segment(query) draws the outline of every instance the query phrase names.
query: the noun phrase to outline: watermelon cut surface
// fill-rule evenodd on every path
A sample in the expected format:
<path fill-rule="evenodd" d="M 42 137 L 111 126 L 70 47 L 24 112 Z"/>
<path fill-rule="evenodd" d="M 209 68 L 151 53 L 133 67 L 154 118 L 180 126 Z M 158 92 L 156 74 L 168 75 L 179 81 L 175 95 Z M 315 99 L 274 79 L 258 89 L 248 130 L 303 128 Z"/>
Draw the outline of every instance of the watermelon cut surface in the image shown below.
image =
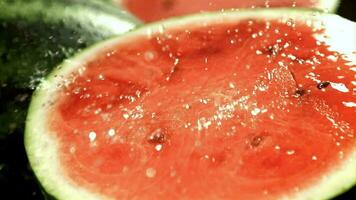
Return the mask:
<path fill-rule="evenodd" d="M 119 37 L 101 43 L 62 64 L 44 81 L 34 94 L 27 119 L 25 143 L 31 165 L 45 190 L 57 199 L 73 200 L 88 199 L 271 199 L 327 199 L 341 193 L 354 185 L 356 181 L 356 169 L 355 134 L 356 126 L 355 71 L 356 27 L 354 23 L 334 15 L 296 9 L 260 9 L 262 10 L 203 14 L 151 24 Z"/>
<path fill-rule="evenodd" d="M 263 7 L 295 7 L 316 8 L 332 12 L 336 10 L 336 9 L 339 4 L 339 0 L 247 0 L 193 0 L 195 1 L 187 0 L 150 0 L 149 2 L 145 0 L 116 0 L 117 3 L 128 10 L 143 21 L 148 22 L 154 21 L 175 16 L 179 16 L 194 13 L 210 11 L 227 10 L 231 9 Z"/>

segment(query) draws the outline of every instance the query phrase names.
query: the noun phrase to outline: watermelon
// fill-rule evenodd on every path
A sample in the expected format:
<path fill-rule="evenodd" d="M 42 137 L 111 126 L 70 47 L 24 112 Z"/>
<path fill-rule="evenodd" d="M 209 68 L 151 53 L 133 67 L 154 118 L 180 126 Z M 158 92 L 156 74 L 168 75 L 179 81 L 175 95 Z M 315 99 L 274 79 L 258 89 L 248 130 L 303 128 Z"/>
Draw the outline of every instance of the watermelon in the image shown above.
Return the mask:
<path fill-rule="evenodd" d="M 128 14 L 116 8 L 109 4 L 94 0 L 1 0 L 0 7 L 1 12 L 0 17 L 0 120 L 2 123 L 0 127 L 0 137 L 6 137 L 7 134 L 15 132 L 21 128 L 24 121 L 29 100 L 33 90 L 44 76 L 51 71 L 52 67 L 57 65 L 70 56 L 82 49 L 98 41 L 120 34 L 133 28 L 138 22 Z M 70 2 L 71 6 L 67 7 Z"/>
<path fill-rule="evenodd" d="M 136 16 L 143 21 L 148 22 L 154 21 L 174 16 L 177 16 L 205 11 L 215 11 L 227 9 L 238 8 L 265 7 L 299 7 L 316 8 L 332 12 L 336 10 L 339 4 L 339 0 L 247 0 L 193 0 L 195 1 L 187 0 L 150 0 L 148 4 L 146 0 L 113 0 L 118 4 L 128 10 Z"/>
<path fill-rule="evenodd" d="M 44 80 L 33 95 L 26 124 L 25 146 L 33 170 L 47 193 L 57 199 L 69 200 L 94 199 L 317 199 L 331 198 L 352 187 L 356 182 L 356 120 L 356 55 L 356 24 L 338 16 L 304 9 L 281 9 L 260 9 L 202 14 L 168 20 L 146 25 L 131 32 L 95 45 L 63 63 Z"/>

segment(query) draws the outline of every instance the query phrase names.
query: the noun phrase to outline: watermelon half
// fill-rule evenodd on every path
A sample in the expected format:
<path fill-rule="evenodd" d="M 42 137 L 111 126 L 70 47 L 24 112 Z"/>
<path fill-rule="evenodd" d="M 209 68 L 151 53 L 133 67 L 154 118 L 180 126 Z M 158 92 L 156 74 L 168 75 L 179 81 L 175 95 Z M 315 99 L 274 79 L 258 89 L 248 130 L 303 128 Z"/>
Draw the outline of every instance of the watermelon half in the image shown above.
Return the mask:
<path fill-rule="evenodd" d="M 32 168 L 46 191 L 57 199 L 67 200 L 114 199 L 324 199 L 333 197 L 352 187 L 356 181 L 356 119 L 356 84 L 355 73 L 356 27 L 354 23 L 335 15 L 300 9 L 257 9 L 234 12 L 202 14 L 159 22 L 142 27 L 122 36 L 100 43 L 62 64 L 46 78 L 34 94 L 27 119 L 25 140 L 26 148 Z"/>
<path fill-rule="evenodd" d="M 334 12 L 337 8 L 339 4 L 339 0 L 192 0 L 150 0 L 149 2 L 146 0 L 113 0 L 120 5 L 128 10 L 140 19 L 145 22 L 149 22 L 174 16 L 178 16 L 205 11 L 214 11 L 230 9 L 236 8 L 273 7 L 296 7 L 315 8 L 327 11 Z"/>

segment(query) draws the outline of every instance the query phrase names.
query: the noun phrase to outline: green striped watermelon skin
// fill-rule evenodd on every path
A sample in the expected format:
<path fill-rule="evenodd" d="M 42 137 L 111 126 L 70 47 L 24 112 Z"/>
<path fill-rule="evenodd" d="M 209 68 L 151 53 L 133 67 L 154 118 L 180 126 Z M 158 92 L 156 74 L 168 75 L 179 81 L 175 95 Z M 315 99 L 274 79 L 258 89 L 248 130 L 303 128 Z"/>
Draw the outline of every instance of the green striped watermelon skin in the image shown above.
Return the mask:
<path fill-rule="evenodd" d="M 51 71 L 53 67 L 82 49 L 94 43 L 102 40 L 125 32 L 135 27 L 138 21 L 125 12 L 115 7 L 110 3 L 94 0 L 1 0 L 0 7 L 1 12 L 0 17 L 0 119 L 2 123 L 0 126 L 0 137 L 4 138 L 8 134 L 17 131 L 22 132 L 29 98 L 32 94 L 33 90 L 44 76 Z"/>

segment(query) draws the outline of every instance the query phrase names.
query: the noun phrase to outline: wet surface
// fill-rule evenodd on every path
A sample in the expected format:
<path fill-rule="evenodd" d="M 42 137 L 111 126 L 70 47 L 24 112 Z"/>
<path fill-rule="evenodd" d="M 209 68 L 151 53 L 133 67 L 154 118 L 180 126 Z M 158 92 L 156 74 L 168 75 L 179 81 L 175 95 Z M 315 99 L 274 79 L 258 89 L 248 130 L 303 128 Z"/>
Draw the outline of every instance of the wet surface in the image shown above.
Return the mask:
<path fill-rule="evenodd" d="M 7 200 L 14 199 L 39 200 L 44 199 L 40 191 L 38 184 L 29 168 L 23 145 L 23 122 L 26 111 L 22 111 L 17 107 L 12 110 L 19 110 L 14 113 L 20 113 L 13 117 L 20 120 L 19 121 L 11 125 L 9 130 L 5 130 L 9 133 L 0 136 L 0 183 L 1 199 Z M 1 102 L 3 102 L 2 95 L 9 94 L 14 98 L 14 103 L 18 102 L 23 108 L 25 110 L 29 99 L 27 95 L 27 91 L 17 93 L 13 93 L 9 87 L 3 87 L 0 91 Z M 353 20 L 356 20 L 354 12 L 356 10 L 354 1 L 349 0 L 344 0 L 338 12 L 341 15 Z M 159 150 L 162 147 L 156 146 L 165 141 L 166 136 L 158 134 L 154 134 L 147 137 L 147 141 L 152 145 L 156 145 L 155 148 Z M 266 137 L 258 135 L 251 138 L 249 145 L 252 148 L 256 148 L 264 144 Z M 334 198 L 338 200 L 352 200 L 356 195 L 356 189 L 352 189 L 339 197 Z M 12 109 L 11 104 L 7 105 L 2 103 L 0 110 L 0 119 L 8 120 L 7 116 L 1 117 L 2 114 L 6 113 L 6 109 Z M 155 168 L 148 168 L 145 174 L 149 177 L 155 177 L 156 173 Z M 2 55 L 1 58 L 4 63 L 9 59 L 8 55 Z M 285 153 L 290 154 L 296 153 L 290 150 Z M 327 84 L 322 84 L 318 86 L 324 88 Z M 107 134 L 115 134 L 112 131 Z M 95 139 L 92 133 L 91 139 Z M 4 127 L 1 125 L 0 129 Z M 279 147 L 275 146 L 277 150 Z"/>

